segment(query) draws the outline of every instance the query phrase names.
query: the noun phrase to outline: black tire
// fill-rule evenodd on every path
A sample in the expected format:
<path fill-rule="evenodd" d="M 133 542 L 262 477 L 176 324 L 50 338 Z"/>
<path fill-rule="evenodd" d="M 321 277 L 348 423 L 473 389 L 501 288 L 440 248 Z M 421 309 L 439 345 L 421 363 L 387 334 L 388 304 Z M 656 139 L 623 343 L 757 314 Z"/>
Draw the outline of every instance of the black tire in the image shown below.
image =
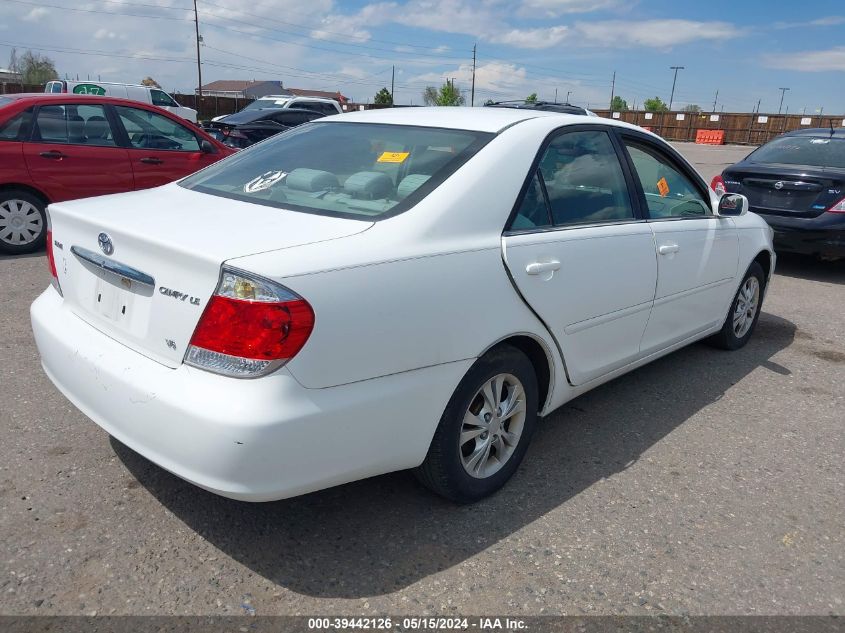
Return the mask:
<path fill-rule="evenodd" d="M 755 261 L 749 267 L 734 297 L 722 328 L 718 333 L 709 338 L 707 342 L 715 347 L 731 351 L 740 349 L 748 342 L 754 331 L 761 311 L 765 286 L 765 274 L 760 264 Z M 740 301 L 740 295 L 746 283 L 752 277 L 756 278 L 759 290 L 759 296 L 756 307 L 756 312 L 749 328 L 742 336 L 738 336 L 734 328 L 733 317 Z"/>
<path fill-rule="evenodd" d="M 495 492 L 506 483 L 517 469 L 525 454 L 535 427 L 538 408 L 538 388 L 536 374 L 530 361 L 519 349 L 501 344 L 476 361 L 459 384 L 444 411 L 424 462 L 413 471 L 421 483 L 436 493 L 458 503 L 470 503 L 481 499 Z M 522 423 L 521 433 L 509 456 L 496 472 L 484 477 L 470 475 L 464 465 L 462 448 L 459 441 L 465 416 L 471 407 L 477 406 L 479 392 L 484 385 L 500 374 L 508 374 L 518 380 L 524 392 L 525 417 Z M 507 431 L 515 417 L 502 423 L 502 430 Z"/>
<path fill-rule="evenodd" d="M 47 221 L 44 200 L 28 191 L 19 189 L 0 190 L 0 206 L 8 203 L 14 206 L 19 206 L 21 202 L 28 203 L 34 207 L 41 218 L 40 231 L 32 240 L 22 244 L 11 243 L 2 237 L 5 232 L 5 225 L 0 227 L 0 252 L 8 254 L 22 254 L 32 252 L 43 247 L 46 241 Z M 4 222 L 0 217 L 0 223 Z"/>

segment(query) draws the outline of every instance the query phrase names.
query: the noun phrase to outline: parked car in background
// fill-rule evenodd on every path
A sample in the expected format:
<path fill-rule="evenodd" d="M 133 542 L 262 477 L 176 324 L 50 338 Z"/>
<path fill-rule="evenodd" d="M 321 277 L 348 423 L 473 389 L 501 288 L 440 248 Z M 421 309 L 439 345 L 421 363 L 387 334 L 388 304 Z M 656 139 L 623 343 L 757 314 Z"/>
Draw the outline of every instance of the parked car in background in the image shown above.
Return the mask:
<path fill-rule="evenodd" d="M 717 193 L 730 192 L 741 193 L 749 199 L 751 210 L 763 217 L 775 231 L 774 240 L 777 250 L 819 256 L 823 258 L 845 258 L 845 128 L 819 128 L 793 131 L 778 137 L 754 151 L 741 161 L 727 168 L 712 180 L 711 186 Z"/>
<path fill-rule="evenodd" d="M 306 109 L 323 114 L 325 116 L 344 113 L 341 107 L 337 101 L 331 99 L 318 97 L 301 97 L 289 95 L 267 95 L 259 98 L 252 102 L 239 112 L 258 110 L 291 108 Z M 223 115 L 212 118 L 212 121 L 218 121 L 229 115 Z"/>
<path fill-rule="evenodd" d="M 196 126 L 159 108 L 124 99 L 70 94 L 21 94 L 0 97 L 0 252 L 25 253 L 43 246 L 47 229 L 45 210 L 47 204 L 80 198 L 150 188 L 176 180 L 231 154 L 234 150 L 212 138 Z"/>
<path fill-rule="evenodd" d="M 553 112 L 564 114 L 576 114 L 597 117 L 595 113 L 585 108 L 567 103 L 540 101 L 512 100 L 508 100 L 484 104 L 488 107 L 526 109 Z"/>
<path fill-rule="evenodd" d="M 64 93 L 85 95 L 108 96 L 133 100 L 163 108 L 180 117 L 195 123 L 197 122 L 197 110 L 182 106 L 170 95 L 159 88 L 137 84 L 127 84 L 110 82 L 92 81 L 55 80 L 48 82 L 45 86 L 45 92 L 53 94 Z"/>
<path fill-rule="evenodd" d="M 752 335 L 775 263 L 770 230 L 739 195 L 718 196 L 668 143 L 634 126 L 606 119 L 499 108 L 396 108 L 327 117 L 269 139 L 179 182 L 150 191 L 50 205 L 52 285 L 31 306 L 32 327 L 46 373 L 69 399 L 119 441 L 188 481 L 225 496 L 252 501 L 279 499 L 399 469 L 414 468 L 422 483 L 448 498 L 467 503 L 493 493 L 517 471 L 538 420 L 580 393 L 704 337 L 727 349 L 742 348 Z"/>
<path fill-rule="evenodd" d="M 283 108 L 281 109 L 246 109 L 234 114 L 223 117 L 204 125 L 203 129 L 213 137 L 231 147 L 241 149 L 299 125 L 326 116 L 320 112 L 299 108 Z"/>

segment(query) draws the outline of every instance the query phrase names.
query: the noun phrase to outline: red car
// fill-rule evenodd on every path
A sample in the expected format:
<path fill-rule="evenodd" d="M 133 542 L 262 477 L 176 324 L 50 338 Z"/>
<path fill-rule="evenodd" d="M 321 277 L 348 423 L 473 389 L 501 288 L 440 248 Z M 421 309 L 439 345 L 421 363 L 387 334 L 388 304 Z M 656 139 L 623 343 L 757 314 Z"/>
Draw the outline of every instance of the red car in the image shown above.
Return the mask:
<path fill-rule="evenodd" d="M 43 245 L 46 232 L 45 208 L 49 203 L 160 186 L 187 175 L 233 153 L 233 149 L 217 141 L 197 127 L 162 109 L 126 99 L 73 94 L 21 94 L 0 96 L 0 252 L 16 254 L 35 250 Z"/>

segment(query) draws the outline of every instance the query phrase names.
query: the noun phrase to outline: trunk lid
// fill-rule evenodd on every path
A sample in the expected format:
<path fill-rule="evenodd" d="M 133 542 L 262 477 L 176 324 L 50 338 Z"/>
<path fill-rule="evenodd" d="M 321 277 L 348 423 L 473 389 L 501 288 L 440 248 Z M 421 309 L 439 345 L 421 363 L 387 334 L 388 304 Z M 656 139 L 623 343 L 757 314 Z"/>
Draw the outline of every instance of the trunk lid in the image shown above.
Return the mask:
<path fill-rule="evenodd" d="M 723 175 L 727 191 L 744 194 L 749 200 L 751 210 L 757 213 L 786 217 L 813 218 L 822 214 L 845 195 L 845 174 L 842 170 L 820 167 L 772 164 L 759 164 L 743 162 L 726 169 Z"/>
<path fill-rule="evenodd" d="M 173 184 L 156 189 L 56 204 L 49 207 L 58 277 L 66 306 L 82 320 L 134 350 L 169 367 L 179 366 L 197 323 L 218 282 L 221 266 L 227 259 L 346 237 L 371 228 L 372 222 L 328 217 L 248 203 L 188 190 Z M 113 250 L 101 248 L 100 234 L 107 234 Z"/>

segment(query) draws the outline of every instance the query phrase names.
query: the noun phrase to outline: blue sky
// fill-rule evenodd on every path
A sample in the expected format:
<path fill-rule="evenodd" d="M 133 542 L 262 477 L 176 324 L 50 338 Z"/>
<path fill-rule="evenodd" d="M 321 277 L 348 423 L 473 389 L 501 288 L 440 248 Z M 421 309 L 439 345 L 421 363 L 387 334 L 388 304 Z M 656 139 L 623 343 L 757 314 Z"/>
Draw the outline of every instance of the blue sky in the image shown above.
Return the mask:
<path fill-rule="evenodd" d="M 203 79 L 276 79 L 292 87 L 338 90 L 359 101 L 369 101 L 381 86 L 390 86 L 391 66 L 396 65 L 396 103 L 420 103 L 423 88 L 453 77 L 469 99 L 473 44 L 477 44 L 476 104 L 486 99 L 521 98 L 535 91 L 543 99 L 557 98 L 592 107 L 606 107 L 610 97 L 612 72 L 616 71 L 616 92 L 632 106 L 654 95 L 669 101 L 673 65 L 686 67 L 679 72 L 674 101 L 679 107 L 691 103 L 727 111 L 750 111 L 761 100 L 761 112 L 776 112 L 783 87 L 788 87 L 782 107 L 794 111 L 845 113 L 845 4 L 842 0 L 777 3 L 755 0 L 672 2 L 660 0 L 359 0 L 257 0 L 247 3 L 228 0 L 198 0 L 203 41 Z M 4 0 L 0 5 L 0 66 L 6 65 L 12 47 L 34 49 L 55 59 L 59 73 L 134 83 L 151 74 L 169 91 L 193 91 L 196 80 L 192 0 Z"/>

